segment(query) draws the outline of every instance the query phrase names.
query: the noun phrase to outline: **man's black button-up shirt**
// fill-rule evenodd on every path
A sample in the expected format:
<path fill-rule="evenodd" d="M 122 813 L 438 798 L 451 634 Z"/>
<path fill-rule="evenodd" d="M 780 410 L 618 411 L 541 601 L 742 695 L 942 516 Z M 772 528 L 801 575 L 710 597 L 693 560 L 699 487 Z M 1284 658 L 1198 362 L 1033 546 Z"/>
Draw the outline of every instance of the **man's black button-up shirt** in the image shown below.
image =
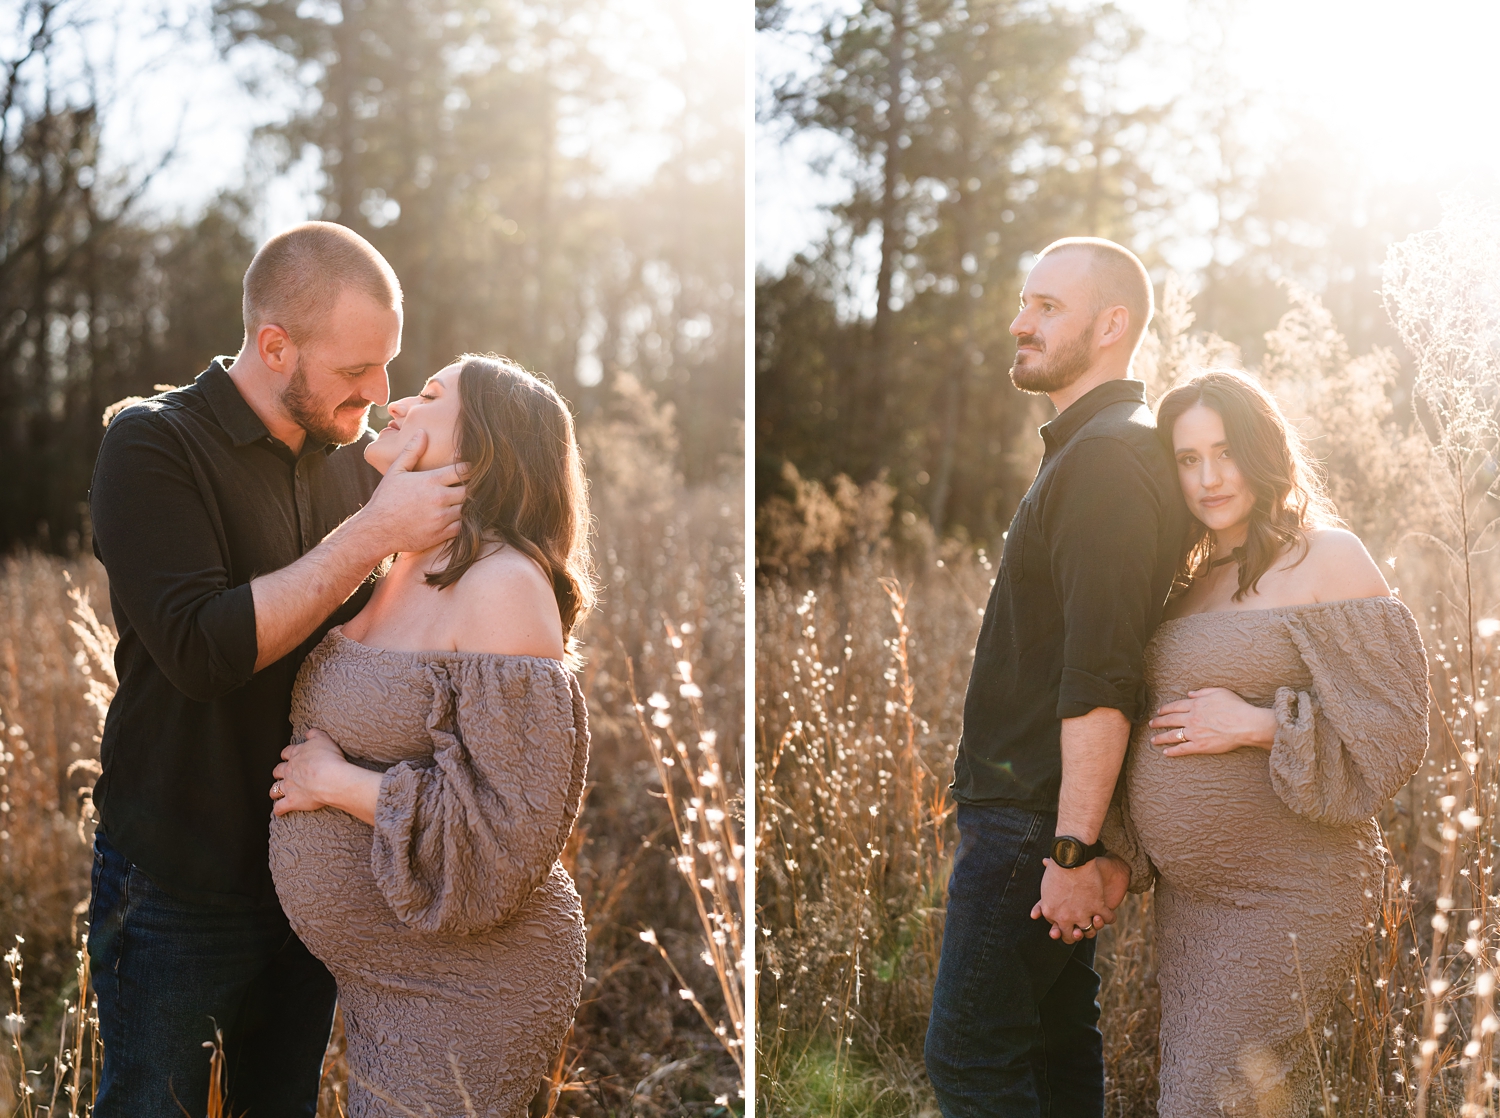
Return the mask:
<path fill-rule="evenodd" d="M 259 905 L 276 903 L 267 861 L 271 773 L 290 737 L 289 713 L 292 684 L 304 657 L 332 625 L 352 617 L 368 598 L 368 583 L 292 653 L 256 673 L 257 639 L 250 580 L 290 565 L 369 499 L 380 477 L 361 455 L 371 435 L 342 448 L 307 445 L 299 455 L 275 439 L 239 393 L 221 357 L 189 385 L 126 408 L 113 419 L 100 448 L 90 494 L 95 552 L 106 568 L 119 642 L 115 658 L 119 687 L 108 712 L 101 744 L 103 771 L 94 793 L 100 819 L 111 843 L 164 888 L 195 899 Z"/>
<path fill-rule="evenodd" d="M 1116 708 L 1134 722 L 1144 716 L 1144 647 L 1158 624 L 1190 523 L 1171 457 L 1159 442 L 1141 381 L 1111 380 L 1091 390 L 1040 429 L 1046 446 L 1040 470 L 1010 523 L 998 573 L 984 614 L 966 698 L 952 790 L 958 802 L 1011 805 L 1056 812 L 1061 778 L 1060 722 L 1100 707 Z"/>

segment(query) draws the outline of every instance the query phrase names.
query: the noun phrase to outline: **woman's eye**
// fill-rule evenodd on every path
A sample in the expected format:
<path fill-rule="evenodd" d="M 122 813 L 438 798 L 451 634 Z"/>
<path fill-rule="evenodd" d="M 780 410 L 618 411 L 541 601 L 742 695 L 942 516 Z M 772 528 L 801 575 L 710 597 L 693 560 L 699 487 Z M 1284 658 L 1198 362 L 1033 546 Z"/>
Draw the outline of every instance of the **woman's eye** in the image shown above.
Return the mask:
<path fill-rule="evenodd" d="M 419 394 L 418 399 L 431 402 L 437 397 L 424 394 Z"/>

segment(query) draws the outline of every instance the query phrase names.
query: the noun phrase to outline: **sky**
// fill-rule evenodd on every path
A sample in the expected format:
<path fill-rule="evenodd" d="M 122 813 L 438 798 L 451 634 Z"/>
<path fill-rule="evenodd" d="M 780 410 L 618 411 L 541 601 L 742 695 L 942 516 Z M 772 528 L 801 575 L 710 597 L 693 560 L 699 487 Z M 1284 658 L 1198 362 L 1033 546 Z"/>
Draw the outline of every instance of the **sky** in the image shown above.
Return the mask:
<path fill-rule="evenodd" d="M 241 73 L 222 59 L 203 21 L 211 0 L 116 0 L 105 7 L 109 17 L 97 20 L 87 28 L 87 48 L 108 85 L 101 146 L 108 166 L 132 177 L 158 164 L 169 151 L 173 157 L 155 176 L 143 199 L 146 206 L 164 215 L 193 215 L 218 193 L 242 185 L 249 170 L 265 183 L 259 223 L 274 229 L 306 219 L 315 201 L 316 169 L 306 162 L 285 176 L 272 173 L 251 143 L 256 128 L 286 120 L 295 105 L 289 90 L 272 88 L 252 94 L 241 80 Z"/>
<path fill-rule="evenodd" d="M 1388 180 L 1456 181 L 1475 166 L 1500 173 L 1500 73 L 1493 50 L 1500 37 L 1500 1 L 1454 0 L 1423 6 L 1392 0 L 1116 0 L 1148 33 L 1141 59 L 1126 72 L 1122 97 L 1153 103 L 1189 87 L 1188 45 L 1202 37 L 1223 35 L 1232 76 L 1256 92 L 1266 114 L 1286 109 L 1320 120 L 1364 159 L 1374 176 Z M 756 259 L 759 267 L 777 273 L 794 253 L 819 239 L 827 224 L 821 207 L 845 197 L 839 145 L 821 136 L 786 137 L 781 126 L 757 126 L 755 155 Z M 756 48 L 758 102 L 774 77 L 807 66 L 807 43 L 795 30 L 813 26 L 818 11 L 837 9 L 848 0 L 802 0 L 790 34 L 759 36 Z M 812 165 L 819 158 L 831 162 L 827 174 Z"/>
<path fill-rule="evenodd" d="M 104 127 L 103 149 L 115 166 L 134 174 L 157 163 L 165 151 L 176 149 L 168 168 L 154 178 L 144 204 L 162 214 L 193 215 L 220 191 L 255 181 L 260 237 L 306 218 L 317 211 L 320 173 L 311 152 L 282 173 L 252 141 L 256 128 L 285 121 L 296 108 L 299 91 L 286 81 L 262 81 L 253 93 L 244 80 L 249 75 L 275 75 L 270 49 L 239 46 L 227 61 L 216 47 L 205 21 L 212 0 L 113 0 L 98 7 L 110 15 L 88 28 L 87 49 L 109 79 L 112 96 Z M 606 177 L 623 185 L 648 180 L 672 149 L 666 133 L 685 108 L 685 95 L 675 78 L 696 74 L 719 59 L 744 57 L 750 15 L 739 21 L 694 0 L 605 0 L 603 17 L 595 29 L 595 48 L 625 80 L 633 99 L 630 108 L 578 122 L 563 144 L 601 156 Z M 704 96 L 738 96 L 739 71 L 728 67 Z"/>

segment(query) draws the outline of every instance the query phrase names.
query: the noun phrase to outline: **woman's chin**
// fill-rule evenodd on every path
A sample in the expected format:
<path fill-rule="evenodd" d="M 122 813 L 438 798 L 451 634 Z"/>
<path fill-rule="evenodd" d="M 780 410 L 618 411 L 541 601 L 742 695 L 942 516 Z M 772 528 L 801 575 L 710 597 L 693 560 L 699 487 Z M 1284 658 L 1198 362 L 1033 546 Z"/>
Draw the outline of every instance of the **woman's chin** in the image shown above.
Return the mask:
<path fill-rule="evenodd" d="M 381 446 L 378 438 L 366 446 L 363 452 L 364 459 L 382 475 L 386 473 L 393 460 L 393 456 L 387 452 L 387 448 Z"/>
<path fill-rule="evenodd" d="M 1207 529 L 1217 534 L 1231 532 L 1248 522 L 1248 514 L 1241 515 L 1239 510 L 1231 508 L 1207 509 L 1200 508 L 1194 513 Z"/>

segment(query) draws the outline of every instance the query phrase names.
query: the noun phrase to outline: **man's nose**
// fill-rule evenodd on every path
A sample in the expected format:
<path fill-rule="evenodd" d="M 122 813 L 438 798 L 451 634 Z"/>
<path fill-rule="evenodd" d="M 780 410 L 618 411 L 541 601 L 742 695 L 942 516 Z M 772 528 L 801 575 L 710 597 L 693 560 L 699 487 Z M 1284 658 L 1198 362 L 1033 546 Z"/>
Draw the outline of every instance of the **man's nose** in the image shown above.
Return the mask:
<path fill-rule="evenodd" d="M 1027 312 L 1023 311 L 1018 313 L 1012 321 L 1009 327 L 1009 333 L 1014 336 L 1018 337 L 1031 332 L 1022 324 Z"/>
<path fill-rule="evenodd" d="M 384 407 L 390 399 L 389 381 L 384 367 L 380 367 L 377 371 L 367 374 L 361 385 L 361 391 L 362 397 L 372 404 Z"/>

